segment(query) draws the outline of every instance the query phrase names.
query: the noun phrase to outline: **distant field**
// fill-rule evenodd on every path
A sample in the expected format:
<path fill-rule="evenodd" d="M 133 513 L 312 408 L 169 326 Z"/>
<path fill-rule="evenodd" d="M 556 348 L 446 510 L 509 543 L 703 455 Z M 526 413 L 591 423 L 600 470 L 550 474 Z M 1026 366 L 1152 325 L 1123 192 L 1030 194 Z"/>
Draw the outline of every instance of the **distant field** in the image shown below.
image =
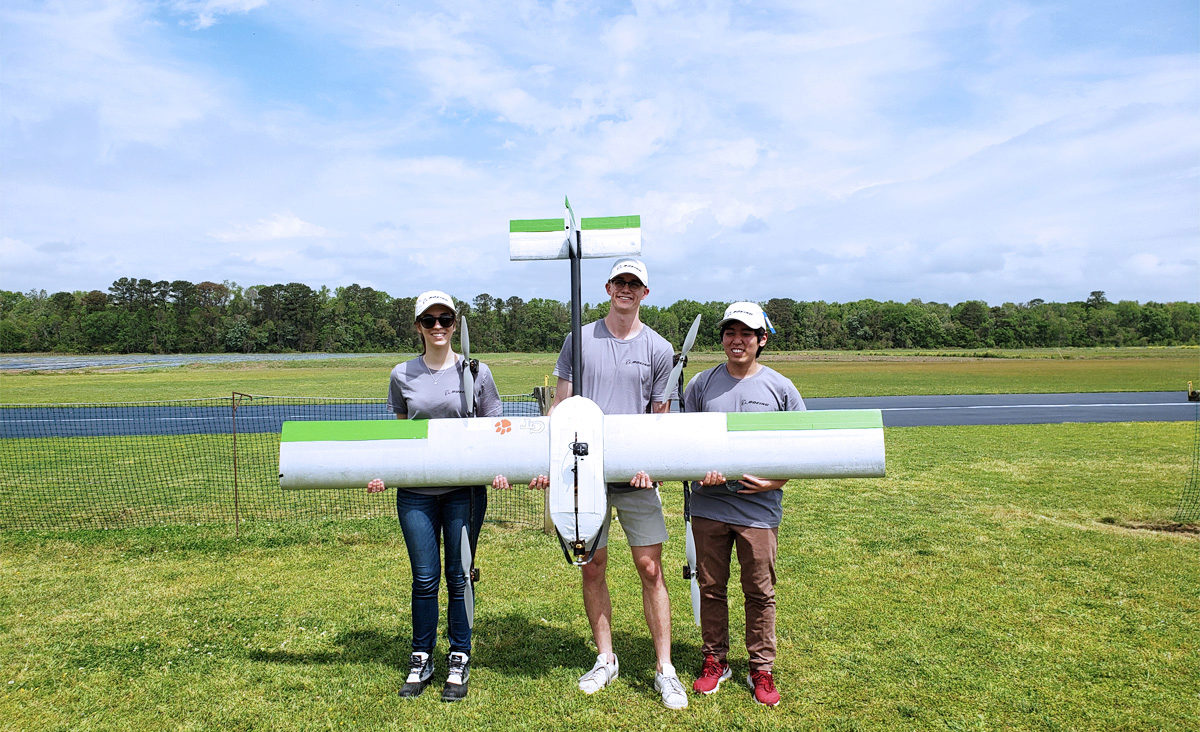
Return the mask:
<path fill-rule="evenodd" d="M 622 673 L 612 687 L 589 698 L 575 691 L 575 680 L 594 660 L 577 577 L 552 539 L 538 532 L 487 524 L 481 541 L 475 652 L 469 699 L 451 709 L 437 700 L 438 686 L 412 702 L 395 696 L 406 665 L 410 629 L 408 564 L 396 519 L 247 525 L 239 542 L 228 527 L 185 527 L 105 532 L 0 532 L 0 727 L 15 729 L 528 729 L 904 729 L 1200 729 L 1200 536 L 1145 528 L 1166 525 L 1189 470 L 1194 427 L 1187 423 L 1140 423 L 889 429 L 887 478 L 792 482 L 786 487 L 779 556 L 777 676 L 784 702 L 774 710 L 753 705 L 743 683 L 747 663 L 736 569 L 730 588 L 733 680 L 711 697 L 692 696 L 685 712 L 664 710 L 652 688 L 653 649 L 641 615 L 639 584 L 617 525 L 609 577 Z M 698 671 L 700 642 L 678 567 L 683 563 L 681 489 L 669 482 L 662 490 L 671 538 L 664 549 L 673 618 L 673 658 L 688 685 Z"/>
<path fill-rule="evenodd" d="M 803 395 L 813 397 L 877 395 L 1153 391 L 1185 390 L 1188 379 L 1200 384 L 1200 348 L 1175 348 L 954 351 L 820 352 L 764 353 L 762 360 L 793 380 Z M 0 373 L 0 403 L 24 403 L 134 401 L 215 397 L 234 392 L 283 396 L 372 397 L 386 395 L 388 373 L 399 358 L 370 357 L 365 359 L 193 366 L 137 371 L 84 370 L 61 373 Z M 480 357 L 491 366 L 501 394 L 528 394 L 534 386 L 555 382 L 551 376 L 555 354 L 484 354 Z M 692 355 L 687 374 L 691 375 L 723 360 L 720 353 L 697 353 Z"/>

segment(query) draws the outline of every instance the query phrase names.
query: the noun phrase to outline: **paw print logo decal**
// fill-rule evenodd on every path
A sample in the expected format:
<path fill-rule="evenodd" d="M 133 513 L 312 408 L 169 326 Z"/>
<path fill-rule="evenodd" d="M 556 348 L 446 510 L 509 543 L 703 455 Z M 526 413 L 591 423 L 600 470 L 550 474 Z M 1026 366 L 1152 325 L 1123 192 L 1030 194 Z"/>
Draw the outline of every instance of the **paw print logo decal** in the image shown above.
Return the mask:
<path fill-rule="evenodd" d="M 494 428 L 496 433 L 503 435 L 512 431 L 512 422 L 508 419 L 501 419 L 495 423 Z"/>

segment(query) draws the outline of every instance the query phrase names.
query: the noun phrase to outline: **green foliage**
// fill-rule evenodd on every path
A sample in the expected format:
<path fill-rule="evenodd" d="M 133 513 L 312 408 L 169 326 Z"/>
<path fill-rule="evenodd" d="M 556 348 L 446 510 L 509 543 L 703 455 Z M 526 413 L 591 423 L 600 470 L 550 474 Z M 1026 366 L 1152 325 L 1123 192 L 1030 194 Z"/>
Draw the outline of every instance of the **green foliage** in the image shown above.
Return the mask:
<path fill-rule="evenodd" d="M 399 297 L 358 285 L 316 291 L 301 282 L 240 288 L 237 284 L 120 278 L 106 292 L 0 292 L 0 352 L 133 352 L 168 353 L 324 351 L 333 353 L 418 352 L 421 344 L 412 326 L 414 296 Z M 775 348 L 783 350 L 861 350 L 895 348 L 1039 348 L 1200 345 L 1200 303 L 1109 302 L 1102 291 L 1093 291 L 1085 301 L 1066 303 L 1031 302 L 990 306 L 980 300 L 954 304 L 861 300 L 842 304 L 773 298 L 763 305 L 775 328 Z M 481 352 L 557 352 L 569 327 L 569 306 L 547 299 L 498 298 L 483 292 L 469 301 L 457 301 L 461 312 L 469 317 L 475 349 Z M 715 327 L 728 302 L 682 300 L 666 306 L 643 304 L 642 319 L 675 344 L 698 313 L 704 317 L 696 348 L 701 351 L 721 348 Z M 603 317 L 609 308 L 607 302 L 583 305 L 584 323 Z"/>

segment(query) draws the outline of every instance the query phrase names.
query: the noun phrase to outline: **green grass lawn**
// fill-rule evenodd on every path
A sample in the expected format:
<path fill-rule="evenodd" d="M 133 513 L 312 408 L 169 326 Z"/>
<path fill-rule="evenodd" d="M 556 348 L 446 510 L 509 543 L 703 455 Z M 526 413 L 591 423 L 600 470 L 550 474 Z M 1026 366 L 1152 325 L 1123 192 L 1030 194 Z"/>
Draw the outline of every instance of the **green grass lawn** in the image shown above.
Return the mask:
<path fill-rule="evenodd" d="M 887 478 L 789 483 L 780 538 L 777 678 L 785 701 L 775 709 L 758 708 L 737 682 L 677 713 L 661 708 L 652 687 L 653 653 L 641 614 L 638 582 L 627 551 L 614 551 L 610 571 L 621 678 L 593 698 L 577 693 L 574 681 L 595 659 L 579 594 L 578 571 L 566 565 L 554 540 L 538 532 L 487 524 L 481 544 L 475 654 L 470 697 L 456 706 L 439 703 L 436 691 L 408 702 L 397 697 L 409 649 L 409 572 L 403 543 L 394 518 L 309 524 L 251 524 L 240 542 L 213 527 L 0 534 L 0 704 L 2 727 L 14 729 L 272 728 L 455 729 L 656 729 L 672 725 L 700 729 L 1197 729 L 1200 725 L 1200 542 L 1195 534 L 1140 529 L 1168 521 L 1188 476 L 1195 427 L 1186 422 L 887 429 Z M 699 640 L 678 568 L 683 557 L 680 486 L 668 483 L 663 492 L 672 536 L 665 549 L 674 620 L 674 658 L 688 685 L 699 667 Z M 731 635 L 735 673 L 745 674 L 740 603 L 734 579 Z"/>
<path fill-rule="evenodd" d="M 784 353 L 764 352 L 763 361 L 792 379 L 805 397 L 879 395 L 1090 392 L 1107 391 L 1184 391 L 1189 379 L 1200 385 L 1200 348 L 1170 348 L 1087 349 L 992 351 L 984 358 L 972 352 L 818 352 Z M 88 370 L 71 372 L 0 374 L 0 403 L 104 402 L 221 397 L 236 391 L 259 395 L 327 397 L 385 397 L 389 372 L 400 356 L 310 362 L 201 365 L 141 371 Z M 483 354 L 481 358 L 491 367 L 501 394 L 527 394 L 536 386 L 551 383 L 555 354 Z M 724 360 L 720 353 L 695 353 L 687 371 L 689 376 Z"/>

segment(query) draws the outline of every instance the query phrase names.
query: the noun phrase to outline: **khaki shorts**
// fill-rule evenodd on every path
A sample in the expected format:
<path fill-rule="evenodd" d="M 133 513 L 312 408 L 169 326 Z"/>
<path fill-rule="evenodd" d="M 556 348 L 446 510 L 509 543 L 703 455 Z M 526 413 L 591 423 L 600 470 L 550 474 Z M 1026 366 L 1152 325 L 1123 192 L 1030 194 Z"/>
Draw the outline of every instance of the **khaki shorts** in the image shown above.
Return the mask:
<path fill-rule="evenodd" d="M 668 538 L 658 488 L 619 493 L 608 493 L 609 511 L 602 528 L 597 548 L 607 546 L 609 529 L 612 518 L 612 509 L 616 509 L 616 514 L 630 546 L 649 546 L 664 543 Z"/>

